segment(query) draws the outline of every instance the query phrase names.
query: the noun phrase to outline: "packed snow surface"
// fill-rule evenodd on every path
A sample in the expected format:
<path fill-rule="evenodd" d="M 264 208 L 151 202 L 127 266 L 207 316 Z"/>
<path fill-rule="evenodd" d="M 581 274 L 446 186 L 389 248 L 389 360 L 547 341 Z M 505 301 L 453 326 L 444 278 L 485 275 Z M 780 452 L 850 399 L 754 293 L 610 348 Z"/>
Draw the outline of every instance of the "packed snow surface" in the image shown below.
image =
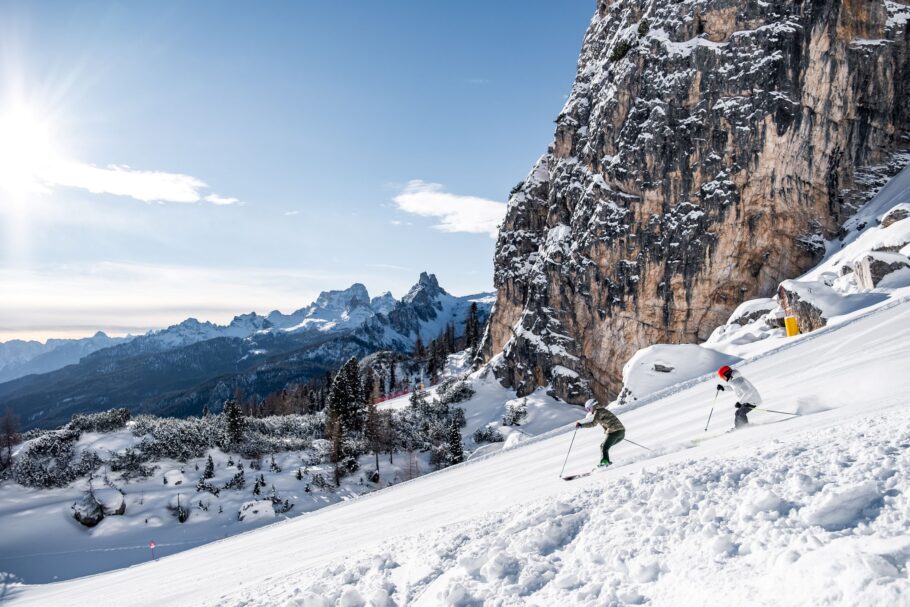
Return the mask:
<path fill-rule="evenodd" d="M 101 595 L 109 604 L 278 605 L 806 605 L 900 605 L 910 596 L 907 567 L 910 556 L 910 412 L 906 407 L 910 381 L 910 303 L 895 300 L 883 307 L 794 340 L 738 365 L 763 395 L 768 408 L 803 413 L 799 418 L 754 410 L 751 428 L 725 434 L 732 421 L 732 397 L 721 393 L 709 432 L 702 431 L 714 393 L 714 378 L 695 380 L 616 410 L 627 429 L 627 437 L 652 449 L 648 452 L 625 441 L 613 449 L 614 468 L 568 483 L 557 477 L 573 435 L 571 426 L 525 441 L 512 448 L 297 518 L 130 568 L 55 584 L 5 588 L 13 604 L 97 605 Z M 598 458 L 600 431 L 577 431 L 566 471 L 587 471 Z"/>

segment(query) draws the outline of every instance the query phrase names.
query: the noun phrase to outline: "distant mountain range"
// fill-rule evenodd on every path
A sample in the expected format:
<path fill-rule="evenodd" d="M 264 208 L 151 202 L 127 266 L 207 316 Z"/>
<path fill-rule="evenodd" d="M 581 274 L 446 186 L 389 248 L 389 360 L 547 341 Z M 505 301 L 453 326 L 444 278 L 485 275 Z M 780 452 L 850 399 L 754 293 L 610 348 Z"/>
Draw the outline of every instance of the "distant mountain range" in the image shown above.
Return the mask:
<path fill-rule="evenodd" d="M 100 331 L 93 336 L 79 339 L 51 339 L 46 342 L 15 340 L 0 343 L 0 383 L 31 374 L 46 373 L 77 362 L 82 358 L 101 349 L 122 343 L 132 338 L 113 338 Z"/>
<path fill-rule="evenodd" d="M 425 273 L 400 301 L 387 292 L 371 299 L 366 287 L 359 283 L 343 290 L 322 292 L 313 303 L 290 314 L 274 311 L 265 316 L 253 313 L 238 316 L 225 326 L 190 318 L 172 327 L 129 338 L 110 338 L 102 333 L 83 340 L 65 340 L 51 348 L 36 342 L 8 342 L 0 346 L 0 379 L 10 379 L 0 384 L 0 407 L 11 407 L 20 417 L 24 428 L 53 426 L 65 422 L 75 413 L 125 406 L 135 411 L 178 416 L 198 413 L 205 404 L 217 411 L 239 386 L 247 394 L 264 395 L 335 369 L 350 356 L 362 357 L 379 350 L 411 351 L 418 336 L 426 343 L 435 338 L 451 323 L 460 336 L 471 305 L 476 302 L 482 322 L 488 317 L 495 297 L 488 293 L 458 297 L 448 294 L 433 275 Z M 33 374 L 14 377 L 22 371 Z"/>

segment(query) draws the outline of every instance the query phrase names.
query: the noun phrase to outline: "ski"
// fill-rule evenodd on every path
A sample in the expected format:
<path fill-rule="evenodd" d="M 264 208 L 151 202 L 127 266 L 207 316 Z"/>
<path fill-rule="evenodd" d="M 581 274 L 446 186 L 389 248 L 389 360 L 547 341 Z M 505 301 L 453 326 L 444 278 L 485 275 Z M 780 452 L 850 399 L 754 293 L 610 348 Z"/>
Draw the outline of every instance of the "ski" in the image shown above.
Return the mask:
<path fill-rule="evenodd" d="M 592 475 L 593 471 L 582 473 L 576 474 L 560 477 L 565 481 L 571 481 L 580 478 L 586 477 Z"/>
<path fill-rule="evenodd" d="M 562 478 L 562 480 L 569 481 L 589 476 L 596 472 L 605 470 L 612 467 L 612 463 L 610 466 L 598 466 L 591 470 L 587 472 L 569 475 Z"/>

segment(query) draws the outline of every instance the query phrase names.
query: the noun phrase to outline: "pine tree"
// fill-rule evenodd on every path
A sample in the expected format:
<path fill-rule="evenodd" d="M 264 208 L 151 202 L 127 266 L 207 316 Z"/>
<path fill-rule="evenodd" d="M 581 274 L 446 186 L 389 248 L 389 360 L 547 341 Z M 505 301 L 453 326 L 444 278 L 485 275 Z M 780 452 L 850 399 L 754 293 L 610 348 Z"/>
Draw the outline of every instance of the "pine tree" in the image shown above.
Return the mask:
<path fill-rule="evenodd" d="M 241 461 L 237 466 L 237 471 L 230 481 L 225 485 L 224 489 L 243 489 L 245 486 L 245 475 L 243 465 Z"/>
<path fill-rule="evenodd" d="M 202 413 L 202 417 L 208 417 L 210 413 L 209 409 L 208 404 L 204 404 L 203 406 Z"/>
<path fill-rule="evenodd" d="M 362 392 L 365 402 L 372 402 L 374 387 L 374 377 L 371 369 L 367 369 L 362 382 Z"/>
<path fill-rule="evenodd" d="M 367 442 L 370 449 L 374 452 L 376 469 L 379 470 L 379 452 L 381 448 L 381 430 L 379 413 L 376 404 L 372 402 L 367 405 L 367 416 L 365 429 Z"/>
<path fill-rule="evenodd" d="M 457 422 L 454 419 L 449 426 L 448 442 L 449 460 L 451 465 L 462 463 L 464 460 L 464 453 L 462 436 Z"/>
<path fill-rule="evenodd" d="M 414 355 L 417 360 L 423 360 L 426 356 L 426 350 L 419 334 L 418 335 L 415 344 Z"/>
<path fill-rule="evenodd" d="M 225 402 L 223 414 L 225 419 L 225 425 L 227 438 L 229 443 L 234 445 L 238 444 L 242 441 L 245 422 L 241 408 L 235 400 L 230 400 Z"/>
<path fill-rule="evenodd" d="M 298 467 L 296 471 L 295 477 L 298 481 L 303 480 L 303 475 L 301 469 Z"/>
<path fill-rule="evenodd" d="M 12 463 L 11 451 L 13 446 L 18 443 L 20 439 L 18 418 L 13 414 L 12 410 L 8 408 L 0 422 L 0 440 L 2 440 L 0 446 L 6 450 L 6 463 L 3 465 L 2 453 L 0 453 L 0 469 Z"/>
<path fill-rule="evenodd" d="M 349 432 L 362 432 L 365 419 L 364 407 L 365 401 L 359 375 L 359 366 L 356 358 L 352 357 L 342 367 L 336 375 L 329 391 L 329 414 L 331 418 L 336 418 L 340 421 L 343 435 Z"/>
<path fill-rule="evenodd" d="M 471 353 L 472 357 L 476 355 L 480 339 L 480 326 L 478 316 L 477 302 L 472 302 L 465 325 L 465 333 L 466 347 Z"/>
<path fill-rule="evenodd" d="M 203 479 L 210 479 L 214 477 L 214 463 L 210 454 L 207 459 L 206 465 L 205 469 L 203 473 Z"/>
<path fill-rule="evenodd" d="M 446 334 L 446 354 L 450 354 L 455 352 L 456 348 L 455 340 L 455 330 L 454 325 L 450 323 L 447 325 Z"/>
<path fill-rule="evenodd" d="M 394 360 L 390 364 L 389 379 L 389 390 L 395 393 L 397 384 L 396 371 L 396 364 Z"/>

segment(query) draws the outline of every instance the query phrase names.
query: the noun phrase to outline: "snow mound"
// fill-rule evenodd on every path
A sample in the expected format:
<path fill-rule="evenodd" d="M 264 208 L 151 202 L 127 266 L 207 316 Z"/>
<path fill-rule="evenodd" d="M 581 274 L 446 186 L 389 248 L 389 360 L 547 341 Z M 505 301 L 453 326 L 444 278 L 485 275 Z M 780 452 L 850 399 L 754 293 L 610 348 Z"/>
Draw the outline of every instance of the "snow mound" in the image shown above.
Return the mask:
<path fill-rule="evenodd" d="M 238 512 L 238 519 L 243 522 L 251 522 L 263 519 L 275 519 L 274 504 L 269 500 L 254 500 L 243 503 Z"/>
<path fill-rule="evenodd" d="M 859 523 L 865 513 L 873 514 L 874 507 L 882 500 L 876 482 L 866 481 L 849 487 L 824 491 L 800 513 L 806 523 L 819 526 L 829 531 L 834 531 L 854 526 Z"/>
<path fill-rule="evenodd" d="M 106 516 L 115 515 L 122 515 L 125 511 L 126 506 L 124 496 L 120 491 L 112 488 L 102 488 L 94 491 L 94 496 Z"/>
<path fill-rule="evenodd" d="M 715 371 L 723 365 L 730 365 L 740 362 L 740 358 L 710 349 L 691 344 L 670 345 L 659 344 L 639 350 L 624 366 L 623 371 L 624 389 L 618 400 L 618 404 L 625 404 L 636 400 L 640 397 L 658 392 L 668 387 Z"/>

